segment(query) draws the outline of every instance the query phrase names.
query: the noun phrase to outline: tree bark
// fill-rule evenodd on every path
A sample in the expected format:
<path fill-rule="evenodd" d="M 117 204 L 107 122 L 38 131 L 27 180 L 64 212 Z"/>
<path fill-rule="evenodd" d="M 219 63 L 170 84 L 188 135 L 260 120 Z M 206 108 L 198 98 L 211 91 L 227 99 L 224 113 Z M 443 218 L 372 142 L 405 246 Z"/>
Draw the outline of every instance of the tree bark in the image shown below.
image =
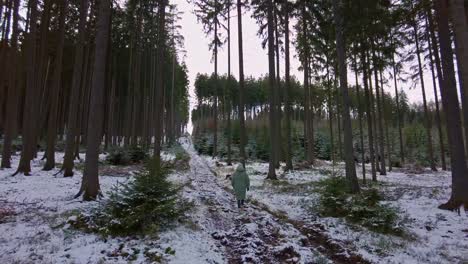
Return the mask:
<path fill-rule="evenodd" d="M 342 4 L 340 0 L 333 0 L 334 17 L 336 28 L 336 41 L 338 64 L 340 83 L 340 88 L 342 96 L 342 109 L 344 132 L 344 141 L 345 159 L 346 177 L 348 181 L 349 187 L 351 193 L 359 193 L 360 190 L 357 178 L 354 158 L 353 145 L 352 130 L 350 114 L 349 110 L 350 106 L 350 101 L 348 93 L 346 57 L 346 53 L 345 40 L 343 34 L 343 26 Z"/>
<path fill-rule="evenodd" d="M 79 116 L 78 111 L 80 102 L 79 98 L 80 98 L 81 91 L 84 59 L 83 58 L 86 33 L 86 24 L 88 8 L 88 0 L 80 0 L 80 16 L 78 32 L 78 40 L 76 44 L 76 49 L 73 72 L 72 83 L 70 95 L 70 105 L 68 115 L 68 121 L 66 139 L 64 160 L 62 168 L 65 177 L 69 177 L 73 176 L 75 144 L 77 136 L 79 136 L 78 129 L 78 120 Z"/>
<path fill-rule="evenodd" d="M 269 111 L 270 139 L 270 146 L 269 169 L 267 179 L 276 180 L 277 178 L 275 168 L 275 149 L 274 145 L 279 143 L 275 141 L 275 134 L 273 130 L 275 129 L 276 107 L 274 100 L 274 95 L 276 87 L 275 72 L 275 54 L 274 31 L 273 4 L 273 0 L 267 0 L 267 9 L 268 47 L 269 76 L 268 80 L 269 90 L 270 91 L 269 96 L 270 107 Z"/>
<path fill-rule="evenodd" d="M 441 88 L 442 101 L 446 118 L 446 123 L 449 142 L 449 147 L 451 155 L 452 183 L 452 193 L 448 202 L 439 206 L 440 209 L 444 209 L 453 210 L 459 208 L 462 204 L 468 209 L 468 192 L 465 190 L 468 185 L 468 170 L 466 164 L 466 159 L 463 142 L 463 133 L 461 125 L 461 120 L 459 104 L 458 100 L 453 60 L 453 52 L 451 46 L 448 20 L 449 14 L 446 0 L 436 0 L 436 13 L 439 29 L 439 39 L 442 63 L 443 75 L 443 85 Z"/>
<path fill-rule="evenodd" d="M 290 12 L 288 3 L 286 3 L 285 9 L 285 71 L 285 114 L 286 136 L 286 157 L 285 155 L 286 161 L 286 166 L 285 170 L 293 170 L 292 157 L 292 150 L 291 127 L 291 102 L 290 95 L 291 91 L 290 76 L 290 39 L 289 20 Z"/>
<path fill-rule="evenodd" d="M 105 94 L 106 66 L 108 51 L 108 40 L 110 36 L 110 32 L 111 0 L 100 0 L 97 20 L 95 46 L 95 55 L 91 88 L 90 114 L 88 119 L 87 140 L 87 145 L 85 165 L 81 187 L 80 191 L 77 196 L 83 195 L 83 200 L 95 200 L 100 193 L 98 165 L 99 161 L 99 151 L 102 139 L 103 121 L 103 117 L 105 109 L 104 94 Z"/>
<path fill-rule="evenodd" d="M 274 8 L 275 40 L 276 67 L 276 83 L 277 81 L 274 97 L 276 107 L 275 137 L 275 142 L 278 142 L 278 144 L 274 144 L 275 148 L 275 164 L 276 168 L 279 168 L 280 164 L 282 148 L 281 131 L 281 111 L 280 92 L 281 88 L 280 65 L 280 46 L 279 39 L 278 20 L 278 16 L 276 9 L 278 9 Z"/>
<path fill-rule="evenodd" d="M 245 117 L 244 113 L 245 105 L 244 101 L 245 93 L 244 67 L 243 46 L 243 36 L 242 13 L 242 0 L 237 0 L 237 10 L 238 32 L 238 39 L 239 61 L 239 105 L 238 110 L 239 108 L 240 135 L 240 152 L 241 160 L 245 168 L 246 156 L 245 150 L 246 140 Z"/>
<path fill-rule="evenodd" d="M 365 96 L 365 100 L 367 116 L 368 130 L 369 151 L 370 153 L 371 169 L 372 181 L 377 181 L 376 170 L 376 163 L 374 149 L 373 121 L 371 101 L 368 83 L 368 76 L 366 56 L 364 47 L 362 47 L 361 56 L 361 62 L 363 66 L 363 80 Z"/>
<path fill-rule="evenodd" d="M 11 42 L 11 50 L 9 54 L 9 61 L 10 61 L 8 77 L 8 86 L 6 98 L 7 98 L 6 107 L 6 112 L 5 127 L 2 155 L 1 168 L 11 168 L 11 150 L 12 142 L 15 136 L 17 130 L 18 100 L 19 102 L 19 85 L 17 82 L 18 76 L 17 76 L 19 64 L 18 61 L 19 58 L 18 53 L 18 44 L 19 26 L 18 28 L 19 20 L 19 12 L 20 0 L 14 0 L 13 13 L 13 18 Z"/>
<path fill-rule="evenodd" d="M 383 112 L 382 110 L 383 106 L 380 93 L 378 74 L 378 69 L 377 58 L 375 54 L 375 50 L 373 50 L 373 56 L 374 70 L 373 68 L 374 75 L 376 95 L 377 115 L 377 122 L 379 133 L 378 139 L 380 160 L 380 175 L 386 175 L 385 152 L 385 142 L 383 124 Z"/>
<path fill-rule="evenodd" d="M 65 35 L 65 18 L 67 13 L 68 5 L 68 0 L 62 0 L 60 7 L 59 30 L 59 40 L 58 44 L 56 48 L 55 61 L 53 82 L 52 86 L 52 90 L 50 94 L 50 99 L 51 101 L 49 111 L 48 124 L 47 135 L 46 160 L 43 170 L 47 171 L 52 170 L 55 166 L 55 147 L 57 132 L 59 95 L 61 86 L 62 77 L 62 64 L 63 54 Z"/>
<path fill-rule="evenodd" d="M 395 92 L 395 96 L 397 111 L 397 117 L 398 129 L 399 137 L 400 153 L 401 165 L 403 166 L 405 162 L 405 155 L 403 142 L 402 129 L 402 122 L 400 106 L 399 95 L 397 79 L 397 74 L 395 61 L 394 54 L 392 56 L 392 60 L 393 76 Z"/>
<path fill-rule="evenodd" d="M 363 113 L 361 101 L 360 86 L 359 88 L 358 72 L 357 59 L 355 56 L 354 60 L 355 66 L 354 64 L 355 72 L 355 76 L 356 88 L 357 98 L 359 121 L 360 142 L 361 152 L 361 160 L 362 170 L 363 184 L 366 184 L 366 177 L 365 158 L 364 137 L 363 125 L 362 123 Z"/>
<path fill-rule="evenodd" d="M 228 0 L 227 23 L 228 24 L 227 29 L 228 54 L 228 77 L 227 81 L 228 99 L 224 102 L 227 106 L 227 163 L 228 165 L 232 165 L 231 154 L 232 151 L 231 146 L 232 137 L 231 132 L 231 117 L 232 107 L 231 102 L 232 104 L 231 97 L 231 42 L 231 8 L 232 4 L 231 0 Z"/>
<path fill-rule="evenodd" d="M 465 133 L 465 152 L 468 153 L 468 32 L 467 19 L 465 15 L 465 11 L 464 0 L 449 0 L 449 5 L 451 17 L 455 38 L 456 57 L 460 88 L 461 97 L 462 101 Z"/>
<path fill-rule="evenodd" d="M 218 9 L 218 0 L 215 0 L 215 8 L 214 31 L 214 71 L 215 85 L 214 106 L 213 120 L 214 120 L 213 124 L 214 128 L 213 141 L 213 152 L 212 156 L 215 157 L 217 156 L 218 126 L 218 92 L 219 88 L 218 75 Z"/>
<path fill-rule="evenodd" d="M 392 141 L 389 134 L 388 124 L 387 120 L 386 120 L 388 116 L 385 103 L 385 96 L 383 76 L 382 69 L 381 67 L 379 70 L 380 83 L 381 95 L 382 113 L 383 117 L 382 120 L 385 132 L 387 156 L 388 160 L 388 172 L 392 171 L 392 165 L 391 156 L 392 150 L 390 141 L 391 142 Z"/>
<path fill-rule="evenodd" d="M 305 133 L 304 134 L 304 138 L 306 153 L 307 160 L 309 164 L 314 164 L 314 158 L 313 143 L 311 140 L 310 134 L 312 133 L 311 128 L 311 123 L 312 121 L 310 115 L 311 114 L 310 109 L 310 100 L 309 77 L 309 64 L 308 62 L 309 58 L 309 54 L 307 44 L 304 48 L 304 54 L 302 59 L 302 63 L 304 74 L 304 129 Z M 305 2 L 304 1 L 302 8 L 302 37 L 305 39 L 307 35 L 306 9 Z"/>
<path fill-rule="evenodd" d="M 11 49 L 8 44 L 9 32 L 10 32 L 11 16 L 13 8 L 13 0 L 7 0 L 5 4 L 6 4 L 5 14 L 3 19 L 1 31 L 2 31 L 2 35 L 0 38 L 0 66 L 3 70 L 7 68 L 8 58 Z M 5 84 L 9 78 L 6 74 L 7 72 L 2 70 L 0 73 L 0 135 L 4 132 L 5 111 L 5 106 L 7 103 L 6 99 L 7 87 L 5 87 Z M 0 22 L 2 18 L 2 12 L 0 12 Z"/>
<path fill-rule="evenodd" d="M 372 76 L 372 72 L 370 68 L 370 60 L 371 60 L 369 55 L 367 55 L 368 59 L 366 68 L 368 72 L 369 89 L 370 105 L 371 114 L 373 127 L 372 128 L 374 135 L 373 141 L 373 145 L 375 148 L 374 160 L 375 164 L 376 170 L 380 172 L 379 151 L 379 145 L 377 141 L 378 139 L 377 121 L 375 105 L 375 99 L 373 93 Z"/>
<path fill-rule="evenodd" d="M 156 128 L 155 131 L 155 135 L 154 150 L 153 155 L 156 163 L 156 167 L 159 171 L 161 160 L 161 141 L 163 130 L 161 124 L 162 118 L 164 111 L 164 76 L 163 65 L 165 50 L 166 50 L 165 43 L 166 35 L 165 31 L 166 15 L 166 7 L 168 3 L 168 0 L 163 0 L 160 4 L 158 12 L 158 37 L 156 61 L 157 61 L 157 70 L 155 78 L 156 86 L 156 91 L 155 96 L 156 100 L 155 123 Z"/>
<path fill-rule="evenodd" d="M 31 169 L 30 162 L 33 158 L 34 151 L 36 147 L 35 145 L 36 139 L 34 131 L 35 129 L 36 119 L 34 119 L 35 113 L 38 110 L 34 108 L 36 99 L 37 101 L 37 90 L 35 74 L 37 69 L 35 69 L 37 56 L 36 49 L 36 37 L 37 29 L 36 25 L 38 16 L 37 4 L 37 0 L 30 0 L 30 15 L 29 24 L 30 31 L 26 38 L 27 43 L 25 53 L 26 51 L 26 77 L 25 106 L 23 120 L 22 132 L 23 146 L 20 160 L 17 171 L 13 174 L 24 173 L 25 177 L 30 175 Z"/>
<path fill-rule="evenodd" d="M 329 64 L 329 60 L 327 55 L 326 60 L 326 67 L 327 83 L 328 87 L 327 90 L 328 98 L 327 103 L 329 122 L 330 143 L 330 153 L 331 157 L 330 157 L 333 164 L 335 164 L 335 150 L 334 143 L 333 122 L 333 118 L 332 97 L 332 88 L 330 75 Z"/>

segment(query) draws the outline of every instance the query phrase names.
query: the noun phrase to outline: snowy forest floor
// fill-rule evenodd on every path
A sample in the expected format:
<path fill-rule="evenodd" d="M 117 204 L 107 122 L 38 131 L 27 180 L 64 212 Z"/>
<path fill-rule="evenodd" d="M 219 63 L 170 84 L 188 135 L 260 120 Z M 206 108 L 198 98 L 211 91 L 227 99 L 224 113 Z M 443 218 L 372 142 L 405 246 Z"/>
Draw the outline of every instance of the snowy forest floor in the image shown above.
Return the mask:
<path fill-rule="evenodd" d="M 468 218 L 462 210 L 461 215 L 436 209 L 450 196 L 450 173 L 425 171 L 417 174 L 401 170 L 395 170 L 386 176 L 379 176 L 377 188 L 384 193 L 385 202 L 401 208 L 407 220 L 408 234 L 404 237 L 379 234 L 349 223 L 342 219 L 320 217 L 315 209 L 318 199 L 316 188 L 317 182 L 329 175 L 332 170 L 342 170 L 341 164 L 334 167 L 325 162 L 313 168 L 284 173 L 278 169 L 279 182 L 264 181 L 269 164 L 261 163 L 249 163 L 246 168 L 252 182 L 245 210 L 238 210 L 226 175 L 233 173 L 235 167 L 197 154 L 189 138 L 182 138 L 181 143 L 191 158 L 189 171 L 176 171 L 169 178 L 179 184 L 186 184 L 182 196 L 193 202 L 195 206 L 186 222 L 174 229 L 162 232 L 156 237 L 144 237 L 110 238 L 78 231 L 67 223 L 79 212 L 85 212 L 97 207 L 102 201 L 86 202 L 73 198 L 81 183 L 81 173 L 79 169 L 73 178 L 54 177 L 57 171 L 47 172 L 41 171 L 42 161 L 33 161 L 33 176 L 11 176 L 15 169 L 0 171 L 0 263 L 149 263 L 154 262 L 173 263 L 468 263 Z M 100 178 L 101 188 L 105 195 L 115 184 L 127 181 L 138 168 L 134 166 L 116 167 L 106 165 L 101 167 Z M 13 167 L 17 165 L 19 156 L 14 156 Z M 164 159 L 175 158 L 169 153 L 165 153 Z M 57 161 L 61 162 L 63 154 L 57 154 Z"/>

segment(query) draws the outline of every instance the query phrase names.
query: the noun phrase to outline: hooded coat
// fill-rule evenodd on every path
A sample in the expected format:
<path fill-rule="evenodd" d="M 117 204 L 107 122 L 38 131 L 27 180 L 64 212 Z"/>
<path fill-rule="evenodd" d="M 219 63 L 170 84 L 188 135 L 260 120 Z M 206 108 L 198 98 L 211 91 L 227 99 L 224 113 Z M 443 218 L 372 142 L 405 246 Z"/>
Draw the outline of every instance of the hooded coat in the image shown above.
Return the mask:
<path fill-rule="evenodd" d="M 250 187 L 250 181 L 248 176 L 243 165 L 239 165 L 236 170 L 231 179 L 231 183 L 236 195 L 237 200 L 245 200 L 246 198 L 246 192 Z"/>

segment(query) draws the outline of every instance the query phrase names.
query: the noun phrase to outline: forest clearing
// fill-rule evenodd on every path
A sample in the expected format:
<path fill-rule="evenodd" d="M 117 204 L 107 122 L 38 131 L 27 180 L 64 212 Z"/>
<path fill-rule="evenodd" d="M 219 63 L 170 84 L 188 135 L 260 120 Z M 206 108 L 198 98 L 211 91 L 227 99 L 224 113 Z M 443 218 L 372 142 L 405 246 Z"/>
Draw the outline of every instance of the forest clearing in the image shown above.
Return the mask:
<path fill-rule="evenodd" d="M 50 0 L 0 0 L 0 263 L 52 263 L 89 264 L 122 263 L 229 264 L 422 263 L 468 263 L 468 29 L 468 0 Z"/>

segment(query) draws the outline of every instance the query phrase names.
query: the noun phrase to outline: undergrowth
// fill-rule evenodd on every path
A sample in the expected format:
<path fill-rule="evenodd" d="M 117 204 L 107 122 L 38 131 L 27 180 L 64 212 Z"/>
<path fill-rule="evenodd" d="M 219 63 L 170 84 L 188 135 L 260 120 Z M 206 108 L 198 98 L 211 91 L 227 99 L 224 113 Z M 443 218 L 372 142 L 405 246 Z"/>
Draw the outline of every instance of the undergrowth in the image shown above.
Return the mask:
<path fill-rule="evenodd" d="M 183 186 L 177 186 L 167 179 L 170 172 L 174 167 L 173 163 L 164 162 L 158 171 L 153 161 L 148 161 L 145 165 L 144 169 L 137 173 L 133 179 L 126 183 L 117 185 L 109 194 L 109 198 L 105 201 L 97 208 L 89 214 L 80 214 L 71 224 L 80 229 L 105 235 L 120 236 L 139 235 L 156 234 L 162 230 L 170 227 L 182 220 L 188 211 L 193 205 L 181 197 L 180 192 Z"/>
<path fill-rule="evenodd" d="M 318 207 L 319 212 L 322 216 L 329 217 L 336 217 L 343 218 L 352 223 L 357 224 L 379 233 L 398 235 L 404 235 L 405 231 L 404 224 L 405 220 L 399 208 L 391 206 L 383 202 L 383 198 L 377 189 L 373 188 L 362 188 L 360 194 L 350 194 L 348 187 L 346 178 L 339 176 L 332 176 L 319 182 L 319 186 L 318 190 L 320 197 Z"/>
<path fill-rule="evenodd" d="M 190 167 L 189 163 L 190 159 L 190 156 L 181 145 L 177 143 L 178 144 L 173 144 L 169 150 L 169 152 L 174 154 L 175 158 L 172 162 L 172 166 L 178 169 L 179 170 L 188 170 Z"/>
<path fill-rule="evenodd" d="M 148 155 L 146 151 L 142 148 L 138 146 L 133 146 L 129 148 L 116 147 L 111 149 L 107 155 L 106 160 L 109 164 L 113 165 L 124 166 L 136 163 L 140 163 L 147 159 Z"/>

